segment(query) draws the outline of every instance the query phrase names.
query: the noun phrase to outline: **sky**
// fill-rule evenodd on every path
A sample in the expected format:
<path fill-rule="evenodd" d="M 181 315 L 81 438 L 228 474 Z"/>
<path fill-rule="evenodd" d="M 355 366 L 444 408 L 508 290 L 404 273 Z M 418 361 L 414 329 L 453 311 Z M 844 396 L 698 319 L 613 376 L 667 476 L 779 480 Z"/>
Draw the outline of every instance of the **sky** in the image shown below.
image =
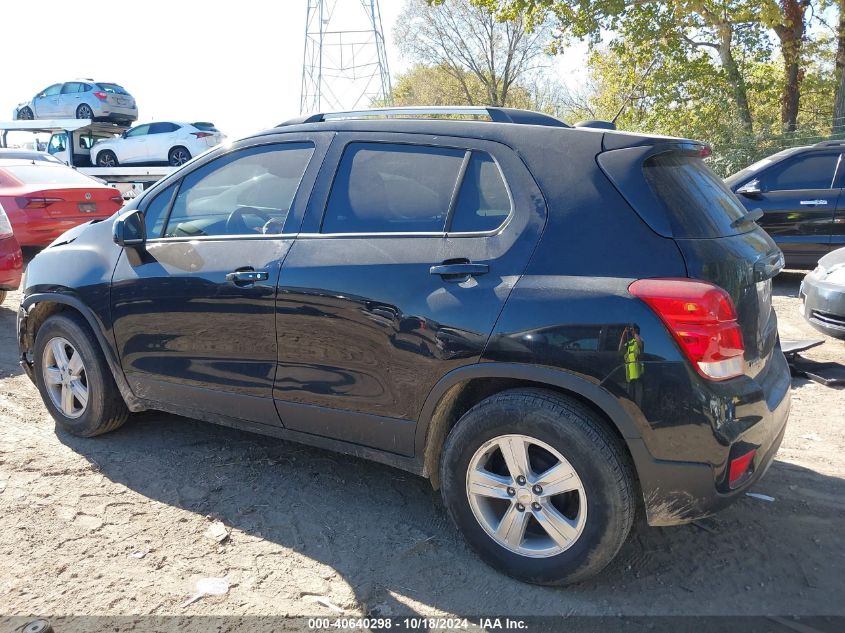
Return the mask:
<path fill-rule="evenodd" d="M 0 120 L 11 120 L 14 107 L 53 83 L 84 77 L 119 83 L 135 97 L 139 108 L 139 120 L 212 121 L 233 140 L 299 115 L 307 0 L 146 0 L 131 11 L 117 10 L 126 3 L 110 4 L 115 8 L 100 12 L 66 0 L 39 0 L 36 5 L 4 0 L 0 20 L 7 59 L 0 80 Z M 392 32 L 405 0 L 381 0 L 381 13 L 391 76 L 408 68 L 410 61 L 400 57 Z M 584 77 L 584 48 L 577 47 L 556 60 L 555 67 L 569 86 Z M 347 5 L 357 12 L 361 0 L 337 0 L 339 8 Z"/>

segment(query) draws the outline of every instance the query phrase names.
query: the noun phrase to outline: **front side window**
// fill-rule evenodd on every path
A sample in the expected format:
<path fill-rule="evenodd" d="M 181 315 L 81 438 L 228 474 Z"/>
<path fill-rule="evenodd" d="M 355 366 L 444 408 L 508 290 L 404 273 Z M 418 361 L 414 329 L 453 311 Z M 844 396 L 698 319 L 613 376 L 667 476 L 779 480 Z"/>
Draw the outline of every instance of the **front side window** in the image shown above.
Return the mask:
<path fill-rule="evenodd" d="M 186 176 L 174 201 L 163 237 L 186 237 L 279 234 L 282 230 L 314 148 L 311 143 L 287 143 L 259 147 L 232 153 L 214 160 Z"/>
<path fill-rule="evenodd" d="M 52 136 L 49 142 L 48 149 L 48 153 L 53 154 L 59 152 L 65 151 L 66 147 L 66 138 L 65 134 L 57 134 Z"/>
<path fill-rule="evenodd" d="M 321 229 L 323 233 L 443 232 L 454 189 L 465 154 L 464 150 L 423 146 L 361 142 L 348 145 L 343 154 L 330 194 Z"/>
<path fill-rule="evenodd" d="M 807 155 L 786 161 L 782 166 L 774 166 L 760 178 L 764 191 L 783 191 L 809 189 L 831 189 L 839 154 L 818 154 L 816 155 Z"/>
<path fill-rule="evenodd" d="M 450 232 L 481 232 L 495 230 L 504 223 L 511 211 L 511 200 L 500 169 L 493 159 L 485 153 L 474 151 L 467 166 L 451 221 Z"/>
<path fill-rule="evenodd" d="M 55 84 L 50 86 L 43 91 L 39 96 L 46 97 L 55 96 L 60 94 L 62 88 L 62 84 Z"/>
<path fill-rule="evenodd" d="M 126 134 L 126 138 L 130 138 L 142 136 L 148 134 L 151 126 L 148 124 L 143 125 L 130 129 Z"/>

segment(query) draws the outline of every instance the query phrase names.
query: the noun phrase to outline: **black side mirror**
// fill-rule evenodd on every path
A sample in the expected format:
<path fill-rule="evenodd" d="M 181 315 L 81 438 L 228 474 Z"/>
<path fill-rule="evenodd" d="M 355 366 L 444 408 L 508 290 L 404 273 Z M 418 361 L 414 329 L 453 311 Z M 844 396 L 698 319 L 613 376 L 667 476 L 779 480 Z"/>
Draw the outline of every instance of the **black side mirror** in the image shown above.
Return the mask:
<path fill-rule="evenodd" d="M 131 247 L 137 248 L 142 247 L 146 241 L 146 233 L 144 216 L 139 210 L 132 210 L 121 215 L 115 220 L 113 234 L 113 238 L 115 243 L 124 248 Z"/>

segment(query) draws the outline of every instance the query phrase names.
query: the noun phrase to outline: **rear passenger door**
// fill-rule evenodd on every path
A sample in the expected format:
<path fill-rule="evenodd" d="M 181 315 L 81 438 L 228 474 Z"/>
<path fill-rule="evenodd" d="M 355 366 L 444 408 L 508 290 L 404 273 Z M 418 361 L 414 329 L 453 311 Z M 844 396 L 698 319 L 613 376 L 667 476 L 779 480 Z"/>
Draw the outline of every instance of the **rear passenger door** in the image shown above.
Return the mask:
<path fill-rule="evenodd" d="M 283 424 L 288 428 L 408 455 L 412 454 L 416 420 L 427 395 L 438 380 L 450 370 L 477 361 L 507 297 L 527 263 L 546 219 L 543 198 L 521 160 L 509 147 L 493 142 L 396 134 L 341 134 L 334 139 L 315 188 L 301 231 L 282 267 L 277 308 L 279 359 L 274 395 Z"/>
<path fill-rule="evenodd" d="M 835 212 L 840 190 L 834 187 L 834 176 L 840 161 L 840 150 L 830 151 L 815 151 L 787 159 L 771 167 L 759 175 L 758 184 L 761 190 L 760 194 L 746 196 L 746 206 L 753 209 L 759 206 L 764 212 L 764 216 L 759 223 L 775 240 L 784 253 L 788 265 L 814 267 L 820 257 L 829 252 Z"/>

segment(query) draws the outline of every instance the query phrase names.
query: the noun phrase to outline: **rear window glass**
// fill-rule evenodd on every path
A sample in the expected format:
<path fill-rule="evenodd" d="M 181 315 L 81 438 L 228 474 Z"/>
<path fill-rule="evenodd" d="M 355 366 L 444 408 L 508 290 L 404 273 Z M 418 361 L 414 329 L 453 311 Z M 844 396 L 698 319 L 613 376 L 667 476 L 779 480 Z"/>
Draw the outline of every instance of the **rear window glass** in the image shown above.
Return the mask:
<path fill-rule="evenodd" d="M 196 128 L 203 131 L 216 132 L 218 131 L 214 124 L 209 122 L 194 122 L 192 125 Z"/>
<path fill-rule="evenodd" d="M 650 157 L 644 163 L 643 168 L 645 179 L 653 193 L 666 210 L 672 229 L 673 236 L 679 238 L 709 238 L 733 235 L 753 229 L 754 223 L 742 223 L 735 227 L 731 224 L 746 214 L 746 209 L 718 176 L 704 164 L 700 158 L 676 153 L 665 153 Z"/>
<path fill-rule="evenodd" d="M 3 167 L 4 170 L 17 180 L 24 184 L 34 184 L 38 185 L 47 184 L 67 185 L 74 186 L 86 185 L 90 187 L 97 187 L 101 186 L 98 182 L 68 167 L 52 164 L 46 161 L 36 165 L 24 165 Z"/>
<path fill-rule="evenodd" d="M 103 92 L 114 94 L 122 95 L 126 95 L 129 93 L 121 86 L 116 84 L 108 83 L 98 83 L 97 84 Z"/>

